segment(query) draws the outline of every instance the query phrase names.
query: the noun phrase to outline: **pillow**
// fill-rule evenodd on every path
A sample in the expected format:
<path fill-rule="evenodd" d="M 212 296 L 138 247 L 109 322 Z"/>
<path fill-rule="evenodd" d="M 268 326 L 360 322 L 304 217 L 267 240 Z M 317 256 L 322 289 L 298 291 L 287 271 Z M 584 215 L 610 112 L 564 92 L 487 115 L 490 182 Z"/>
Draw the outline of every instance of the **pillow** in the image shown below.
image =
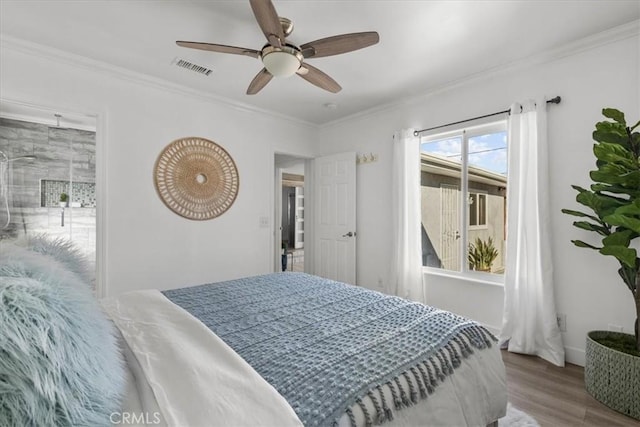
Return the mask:
<path fill-rule="evenodd" d="M 30 250 L 52 257 L 70 271 L 76 273 L 82 281 L 90 285 L 94 279 L 93 271 L 83 253 L 70 241 L 64 238 L 60 237 L 53 239 L 48 237 L 44 234 L 38 234 L 27 238 L 26 245 Z"/>
<path fill-rule="evenodd" d="M 110 425 L 109 414 L 120 410 L 120 401 L 125 385 L 124 366 L 112 325 L 102 312 L 89 286 L 75 270 L 48 255 L 46 241 L 38 241 L 40 253 L 3 243 L 0 252 L 0 356 L 0 425 L 50 426 L 55 425 Z"/>

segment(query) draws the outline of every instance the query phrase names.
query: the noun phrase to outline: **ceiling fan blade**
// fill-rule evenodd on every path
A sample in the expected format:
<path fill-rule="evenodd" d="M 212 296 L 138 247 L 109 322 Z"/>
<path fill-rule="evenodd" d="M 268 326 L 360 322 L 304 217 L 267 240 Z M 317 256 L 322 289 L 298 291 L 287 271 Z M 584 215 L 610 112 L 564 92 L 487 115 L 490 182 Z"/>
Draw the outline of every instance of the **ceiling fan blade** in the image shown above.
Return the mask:
<path fill-rule="evenodd" d="M 247 90 L 246 95 L 252 95 L 257 93 L 269 83 L 274 76 L 268 72 L 264 67 L 254 78 L 251 82 Z"/>
<path fill-rule="evenodd" d="M 335 93 L 339 92 L 342 88 L 338 83 L 325 73 L 314 67 L 308 64 L 304 63 L 301 67 L 297 74 L 304 79 L 313 84 L 321 88 L 330 92 Z"/>
<path fill-rule="evenodd" d="M 223 53 L 235 54 L 249 56 L 256 58 L 259 58 L 260 52 L 256 50 L 245 48 L 215 44 L 198 42 L 180 41 L 176 41 L 176 45 L 183 47 L 202 50 Z"/>
<path fill-rule="evenodd" d="M 349 52 L 364 48 L 375 44 L 379 42 L 379 33 L 375 32 L 364 32 L 339 35 L 325 38 L 317 40 L 301 45 L 300 48 L 304 57 L 307 58 L 314 57 L 312 58 L 331 56 Z"/>
<path fill-rule="evenodd" d="M 276 10 L 271 0 L 250 0 L 250 4 L 256 19 L 265 36 L 270 44 L 275 47 L 281 47 L 282 43 L 284 43 L 285 38 L 281 24 Z"/>

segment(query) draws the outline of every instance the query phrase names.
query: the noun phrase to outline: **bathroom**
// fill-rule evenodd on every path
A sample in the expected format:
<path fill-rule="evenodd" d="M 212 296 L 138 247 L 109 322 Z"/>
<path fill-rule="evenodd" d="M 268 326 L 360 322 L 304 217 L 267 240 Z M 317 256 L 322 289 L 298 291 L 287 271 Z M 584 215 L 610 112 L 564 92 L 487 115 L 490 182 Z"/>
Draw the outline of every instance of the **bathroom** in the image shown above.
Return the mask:
<path fill-rule="evenodd" d="M 96 145 L 95 118 L 38 111 L 4 104 L 0 110 L 0 241 L 44 234 L 52 238 L 62 238 L 72 241 L 95 269 L 96 251 Z"/>

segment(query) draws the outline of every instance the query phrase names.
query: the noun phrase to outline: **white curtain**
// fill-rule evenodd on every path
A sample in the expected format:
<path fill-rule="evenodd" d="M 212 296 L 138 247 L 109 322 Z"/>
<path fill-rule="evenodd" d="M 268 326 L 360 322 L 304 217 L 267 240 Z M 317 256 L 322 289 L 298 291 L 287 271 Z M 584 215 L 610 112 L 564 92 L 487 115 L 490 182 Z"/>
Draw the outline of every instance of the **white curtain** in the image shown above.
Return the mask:
<path fill-rule="evenodd" d="M 561 336 L 556 319 L 550 237 L 551 228 L 548 195 L 549 188 L 546 113 L 546 102 L 540 99 L 537 103 L 530 101 L 512 105 L 509 123 L 509 180 L 507 192 L 507 212 L 508 220 L 505 283 L 505 301 L 503 322 L 500 340 L 502 346 L 512 352 L 536 355 L 558 366 L 564 366 L 564 350 Z"/>
<path fill-rule="evenodd" d="M 391 271 L 391 291 L 399 296 L 419 302 L 425 302 L 423 283 L 421 248 L 421 234 L 420 151 L 419 138 L 414 135 L 414 129 L 405 129 L 394 133 L 393 140 L 392 187 L 391 203 L 393 227 Z"/>

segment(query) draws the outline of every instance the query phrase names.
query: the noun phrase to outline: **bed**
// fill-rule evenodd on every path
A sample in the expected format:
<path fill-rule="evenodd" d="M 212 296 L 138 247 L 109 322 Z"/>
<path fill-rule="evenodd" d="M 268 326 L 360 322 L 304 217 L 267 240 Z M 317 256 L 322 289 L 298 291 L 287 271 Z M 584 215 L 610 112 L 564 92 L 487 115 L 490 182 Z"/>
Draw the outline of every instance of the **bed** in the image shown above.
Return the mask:
<path fill-rule="evenodd" d="M 135 291 L 102 301 L 102 306 L 119 331 L 128 370 L 127 394 L 121 414 L 142 414 L 147 424 L 175 426 L 223 425 L 228 426 L 335 426 L 345 427 L 378 425 L 399 426 L 486 426 L 506 415 L 507 397 L 504 366 L 494 337 L 479 324 L 446 311 L 365 289 L 302 273 L 284 272 L 160 292 L 153 290 Z"/>

